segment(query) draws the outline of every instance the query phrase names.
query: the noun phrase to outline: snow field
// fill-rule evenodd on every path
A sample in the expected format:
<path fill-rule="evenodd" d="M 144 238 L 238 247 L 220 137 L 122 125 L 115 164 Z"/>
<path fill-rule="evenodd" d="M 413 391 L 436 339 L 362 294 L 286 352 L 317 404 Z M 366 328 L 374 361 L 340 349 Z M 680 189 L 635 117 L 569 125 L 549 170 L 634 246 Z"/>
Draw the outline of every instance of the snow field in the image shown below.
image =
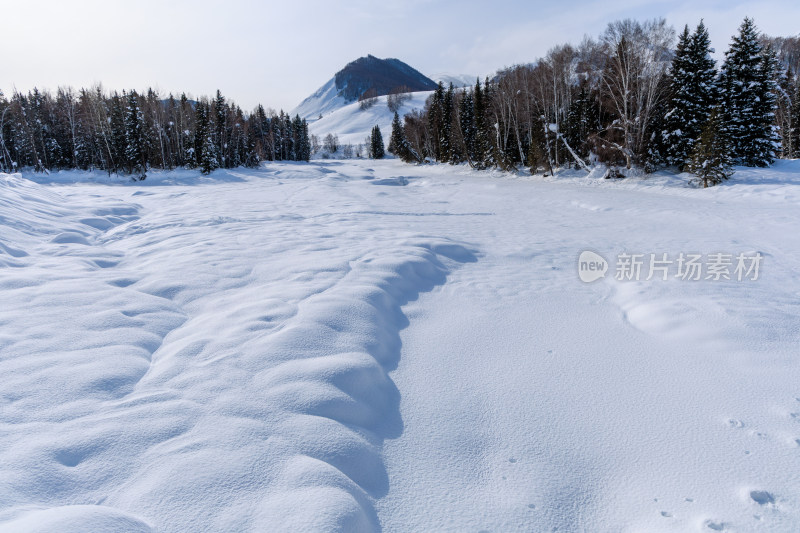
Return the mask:
<path fill-rule="evenodd" d="M 381 453 L 383 439 L 402 434 L 398 392 L 387 375 L 400 358 L 399 330 L 408 325 L 400 306 L 443 281 L 451 265 L 475 259 L 470 250 L 448 240 L 382 232 L 380 249 L 371 238 L 334 227 L 329 235 L 315 218 L 338 216 L 314 212 L 306 229 L 298 212 L 263 216 L 262 196 L 249 207 L 256 220 L 210 216 L 204 209 L 218 204 L 215 187 L 208 187 L 205 200 L 166 188 L 110 188 L 130 201 L 112 200 L 107 207 L 76 206 L 68 199 L 18 176 L 3 176 L 3 236 L 5 265 L 0 283 L 4 289 L 3 324 L 3 423 L 14 431 L 3 432 L 2 517 L 11 530 L 109 531 L 116 530 L 242 529 L 371 531 L 379 527 L 372 501 L 388 492 L 388 484 Z M 310 181 L 300 178 L 286 197 L 274 199 L 286 206 Z M 147 214 L 153 200 L 166 202 L 173 209 Z M 191 213 L 184 209 L 198 202 L 205 207 Z M 260 185 L 281 190 L 276 179 Z"/>
<path fill-rule="evenodd" d="M 707 190 L 685 188 L 685 177 L 665 174 L 612 182 L 577 170 L 546 179 L 446 166 L 408 166 L 395 161 L 323 161 L 310 164 L 274 163 L 257 170 L 218 171 L 204 179 L 189 171 L 155 172 L 136 185 L 93 173 L 0 176 L 0 503 L 0 529 L 12 531 L 228 531 L 232 530 L 309 531 L 796 531 L 800 522 L 800 368 L 798 364 L 800 169 L 797 161 L 781 162 L 771 169 L 739 169 L 730 183 Z M 617 253 L 755 252 L 765 256 L 759 281 L 616 281 L 613 260 Z M 578 281 L 576 260 L 586 248 L 613 262 L 606 279 L 588 285 Z"/>

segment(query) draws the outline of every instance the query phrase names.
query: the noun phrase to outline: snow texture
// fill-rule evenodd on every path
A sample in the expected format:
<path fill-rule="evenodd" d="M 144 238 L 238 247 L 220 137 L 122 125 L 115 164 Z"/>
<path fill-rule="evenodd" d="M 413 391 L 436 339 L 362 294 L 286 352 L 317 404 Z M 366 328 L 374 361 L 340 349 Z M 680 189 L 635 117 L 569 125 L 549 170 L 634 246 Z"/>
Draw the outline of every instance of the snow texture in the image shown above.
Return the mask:
<path fill-rule="evenodd" d="M 739 169 L 728 183 L 705 190 L 686 187 L 686 175 L 608 181 L 579 170 L 544 179 L 441 165 L 410 166 L 392 160 L 270 164 L 257 170 L 152 172 L 139 184 L 97 173 L 0 174 L 0 531 L 158 531 L 798 531 L 800 525 L 800 364 L 797 359 L 800 307 L 800 161 L 781 162 L 770 169 Z M 616 281 L 612 275 L 590 285 L 578 280 L 576 259 L 587 248 L 609 259 L 619 252 L 759 252 L 765 257 L 759 281 Z"/>

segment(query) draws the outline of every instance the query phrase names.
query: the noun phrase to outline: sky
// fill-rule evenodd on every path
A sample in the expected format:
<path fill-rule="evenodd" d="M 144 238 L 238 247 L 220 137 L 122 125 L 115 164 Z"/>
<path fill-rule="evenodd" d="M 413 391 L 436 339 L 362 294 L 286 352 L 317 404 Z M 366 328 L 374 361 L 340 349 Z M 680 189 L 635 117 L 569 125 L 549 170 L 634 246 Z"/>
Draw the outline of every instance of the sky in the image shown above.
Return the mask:
<path fill-rule="evenodd" d="M 761 31 L 774 37 L 800 34 L 800 4 L 797 0 L 733 1 L 703 0 L 652 1 L 630 0 L 534 1 L 514 0 L 349 0 L 345 2 L 309 0 L 227 0 L 223 2 L 206 0 L 0 0 L 3 34 L 0 43 L 0 88 L 7 95 L 16 89 L 25 92 L 35 87 L 54 90 L 61 86 L 88 87 L 101 82 L 106 90 L 155 88 L 162 94 L 213 95 L 217 89 L 248 111 L 258 103 L 274 109 L 291 110 L 349 62 L 361 56 L 396 57 L 429 76 L 442 73 L 484 76 L 510 65 L 534 61 L 555 45 L 580 42 L 585 34 L 596 38 L 609 22 L 623 18 L 648 19 L 662 16 L 678 30 L 704 19 L 720 59 L 745 15 L 753 18 Z"/>

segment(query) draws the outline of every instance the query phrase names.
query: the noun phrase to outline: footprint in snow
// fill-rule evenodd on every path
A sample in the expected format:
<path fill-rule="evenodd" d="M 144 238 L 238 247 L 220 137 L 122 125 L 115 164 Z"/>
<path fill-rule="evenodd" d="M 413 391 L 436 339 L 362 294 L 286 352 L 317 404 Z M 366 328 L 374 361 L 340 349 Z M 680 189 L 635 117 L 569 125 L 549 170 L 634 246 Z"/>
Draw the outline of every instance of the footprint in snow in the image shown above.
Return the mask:
<path fill-rule="evenodd" d="M 671 518 L 673 517 L 672 513 L 671 513 L 667 511 L 661 511 L 661 516 L 667 518 Z"/>
<path fill-rule="evenodd" d="M 745 427 L 745 424 L 740 420 L 731 418 L 727 420 L 727 423 L 729 427 L 733 428 L 740 429 Z"/>
<path fill-rule="evenodd" d="M 517 461 L 517 459 L 512 457 L 513 458 L 509 458 L 509 462 L 512 463 L 516 463 Z"/>
<path fill-rule="evenodd" d="M 775 503 L 775 499 L 773 495 L 767 491 L 759 490 L 755 490 L 750 492 L 750 496 L 753 501 L 760 505 L 767 505 Z"/>
<path fill-rule="evenodd" d="M 725 531 L 727 524 L 723 522 L 718 522 L 710 520 L 706 520 L 704 524 L 706 528 L 710 529 L 714 531 Z"/>

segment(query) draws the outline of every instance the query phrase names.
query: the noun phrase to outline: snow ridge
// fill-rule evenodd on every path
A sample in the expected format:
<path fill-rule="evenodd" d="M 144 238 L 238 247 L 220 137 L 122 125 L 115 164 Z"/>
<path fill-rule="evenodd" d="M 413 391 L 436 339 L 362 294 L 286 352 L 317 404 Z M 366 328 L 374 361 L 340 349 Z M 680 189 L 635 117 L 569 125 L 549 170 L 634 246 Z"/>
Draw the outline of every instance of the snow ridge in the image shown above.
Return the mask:
<path fill-rule="evenodd" d="M 287 531 L 315 530 L 368 531 L 380 529 L 371 500 L 382 497 L 388 492 L 388 480 L 381 456 L 383 439 L 399 437 L 403 426 L 399 411 L 399 393 L 387 373 L 395 368 L 400 354 L 399 332 L 409 323 L 401 310 L 402 305 L 445 281 L 448 270 L 441 258 L 462 262 L 475 260 L 472 252 L 460 245 L 442 241 L 400 242 L 392 255 L 367 255 L 351 265 L 351 271 L 335 286 L 303 302 L 297 315 L 272 341 L 287 353 L 286 360 L 267 372 L 263 381 L 270 399 L 291 414 L 286 425 L 289 432 L 300 433 L 303 444 L 278 474 L 280 490 L 271 492 L 264 501 L 261 513 L 267 521 L 256 526 L 276 526 L 270 521 L 276 516 L 282 517 L 281 528 Z M 308 339 L 319 339 L 317 344 L 309 346 Z M 336 354 L 329 354 L 331 344 L 336 346 Z M 302 358 L 288 356 L 302 352 Z"/>

